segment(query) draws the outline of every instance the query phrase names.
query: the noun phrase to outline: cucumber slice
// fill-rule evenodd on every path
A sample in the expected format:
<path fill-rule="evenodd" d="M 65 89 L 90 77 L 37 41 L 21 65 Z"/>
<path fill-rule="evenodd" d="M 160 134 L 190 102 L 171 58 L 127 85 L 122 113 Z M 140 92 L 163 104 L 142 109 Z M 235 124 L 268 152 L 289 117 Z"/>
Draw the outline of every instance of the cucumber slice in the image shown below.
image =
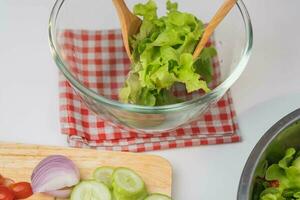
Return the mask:
<path fill-rule="evenodd" d="M 112 175 L 114 171 L 114 168 L 112 167 L 105 166 L 103 167 L 98 167 L 93 173 L 93 178 L 97 181 L 104 183 L 109 189 L 112 189 Z"/>
<path fill-rule="evenodd" d="M 125 194 L 121 194 L 119 193 L 115 191 L 117 190 L 113 190 L 113 199 L 116 200 L 144 200 L 148 195 L 148 194 L 145 189 L 144 191 L 139 193 L 139 194 L 129 196 L 123 195 Z"/>
<path fill-rule="evenodd" d="M 171 197 L 161 194 L 157 194 L 159 193 L 155 194 L 152 194 L 150 195 L 146 198 L 143 200 L 171 200 Z"/>
<path fill-rule="evenodd" d="M 112 200 L 112 197 L 110 191 L 106 185 L 102 183 L 92 180 L 90 181 L 83 181 L 78 184 L 72 191 L 70 200 Z"/>
<path fill-rule="evenodd" d="M 146 191 L 145 185 L 143 181 L 139 175 L 134 172 L 134 171 L 127 168 L 116 168 L 113 174 L 113 182 L 112 184 L 114 192 L 116 199 L 121 198 L 130 198 L 130 196 L 132 200 L 141 198 L 143 195 L 144 197 L 147 192 Z"/>

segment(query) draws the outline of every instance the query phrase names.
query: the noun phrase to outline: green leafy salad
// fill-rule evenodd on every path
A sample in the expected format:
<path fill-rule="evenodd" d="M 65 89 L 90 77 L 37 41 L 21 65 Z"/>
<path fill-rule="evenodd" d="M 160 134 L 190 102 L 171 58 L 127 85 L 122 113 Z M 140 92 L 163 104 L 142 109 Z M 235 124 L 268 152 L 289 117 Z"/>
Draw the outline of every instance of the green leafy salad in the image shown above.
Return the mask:
<path fill-rule="evenodd" d="M 198 59 L 194 60 L 192 55 L 196 46 L 201 38 L 205 27 L 203 23 L 193 15 L 188 13 L 178 11 L 178 4 L 167 0 L 167 12 L 166 16 L 158 17 L 157 12 L 157 6 L 154 0 L 149 0 L 147 3 L 135 5 L 133 10 L 135 15 L 142 17 L 142 24 L 138 33 L 129 39 L 130 46 L 132 50 L 132 59 L 133 63 L 124 87 L 120 90 L 119 97 L 120 101 L 133 104 L 151 106 L 156 106 L 176 103 L 183 101 L 172 95 L 172 87 L 177 83 L 184 84 L 187 92 L 190 93 L 199 90 L 206 92 L 210 91 L 208 84 L 212 79 L 212 63 L 211 59 L 216 55 L 216 51 L 214 47 L 204 48 Z"/>
<path fill-rule="evenodd" d="M 271 166 L 266 166 L 264 174 L 265 174 L 264 178 L 259 178 L 258 177 L 255 190 L 259 189 L 263 192 L 260 192 L 254 196 L 254 199 L 265 200 L 300 200 L 300 151 L 297 152 L 294 148 L 290 148 L 286 150 L 285 155 L 278 163 L 270 165 Z"/>

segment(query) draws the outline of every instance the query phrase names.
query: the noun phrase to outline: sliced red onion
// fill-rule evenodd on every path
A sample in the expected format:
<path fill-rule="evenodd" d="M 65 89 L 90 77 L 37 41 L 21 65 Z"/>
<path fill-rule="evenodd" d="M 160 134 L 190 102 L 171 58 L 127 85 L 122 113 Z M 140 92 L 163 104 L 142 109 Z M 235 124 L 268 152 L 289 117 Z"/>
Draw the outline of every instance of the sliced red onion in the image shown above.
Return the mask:
<path fill-rule="evenodd" d="M 60 198 L 67 198 L 69 197 L 72 190 L 72 188 L 65 188 L 67 189 L 63 189 L 54 191 L 46 192 L 47 195 L 48 193 L 48 195 Z"/>
<path fill-rule="evenodd" d="M 41 193 L 39 192 L 45 193 L 52 194 L 52 196 L 65 198 L 69 196 L 71 191 L 71 187 L 77 184 L 80 180 L 80 174 L 78 169 L 74 163 L 71 160 L 64 156 L 58 155 L 54 155 L 48 157 L 44 159 L 37 165 L 33 171 L 31 178 L 32 189 L 34 193 Z"/>

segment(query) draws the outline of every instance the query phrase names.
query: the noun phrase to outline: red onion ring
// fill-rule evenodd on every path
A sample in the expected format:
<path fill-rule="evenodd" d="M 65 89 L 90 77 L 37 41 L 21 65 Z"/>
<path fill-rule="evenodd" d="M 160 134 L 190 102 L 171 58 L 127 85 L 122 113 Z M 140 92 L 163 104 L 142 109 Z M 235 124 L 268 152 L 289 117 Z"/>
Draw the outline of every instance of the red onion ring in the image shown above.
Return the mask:
<path fill-rule="evenodd" d="M 69 196 L 71 192 L 71 187 L 77 184 L 80 180 L 80 174 L 78 169 L 74 163 L 68 158 L 64 156 L 58 155 L 53 155 L 44 159 L 37 165 L 33 171 L 31 178 L 31 182 L 32 188 L 34 193 L 40 193 L 40 192 L 49 194 L 56 197 L 65 198 Z"/>

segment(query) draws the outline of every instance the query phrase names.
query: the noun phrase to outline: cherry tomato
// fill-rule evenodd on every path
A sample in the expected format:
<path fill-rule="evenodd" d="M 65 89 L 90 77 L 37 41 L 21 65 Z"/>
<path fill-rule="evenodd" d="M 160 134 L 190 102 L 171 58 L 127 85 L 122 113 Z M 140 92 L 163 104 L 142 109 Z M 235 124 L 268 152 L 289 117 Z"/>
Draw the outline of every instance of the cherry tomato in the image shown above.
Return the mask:
<path fill-rule="evenodd" d="M 270 187 L 278 188 L 280 186 L 280 182 L 278 180 L 275 180 L 267 182 L 269 183 L 269 187 Z"/>
<path fill-rule="evenodd" d="M 15 198 L 15 196 L 13 192 L 8 188 L 4 186 L 0 186 L 0 200 L 14 200 Z"/>
<path fill-rule="evenodd" d="M 0 185 L 3 185 L 4 181 L 4 177 L 0 174 Z"/>
<path fill-rule="evenodd" d="M 6 178 L 5 177 L 2 185 L 8 187 L 9 187 L 13 184 L 15 183 L 12 179 Z"/>
<path fill-rule="evenodd" d="M 12 184 L 15 182 L 13 180 L 8 178 L 4 178 L 4 177 L 0 175 L 0 185 L 2 185 L 8 187 Z"/>
<path fill-rule="evenodd" d="M 24 199 L 30 197 L 33 193 L 30 183 L 26 182 L 21 182 L 13 184 L 10 187 L 10 188 L 13 192 L 15 196 L 15 199 Z"/>

